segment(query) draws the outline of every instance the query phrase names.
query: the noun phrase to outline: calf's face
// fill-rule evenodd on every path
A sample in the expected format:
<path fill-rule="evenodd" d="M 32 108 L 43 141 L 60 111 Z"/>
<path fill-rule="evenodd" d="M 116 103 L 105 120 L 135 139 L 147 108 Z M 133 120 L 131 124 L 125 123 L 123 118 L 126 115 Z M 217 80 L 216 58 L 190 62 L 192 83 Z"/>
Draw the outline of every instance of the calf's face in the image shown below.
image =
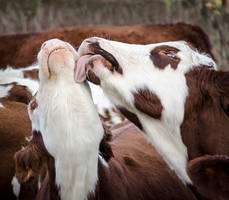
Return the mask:
<path fill-rule="evenodd" d="M 157 71 L 178 71 L 181 73 L 185 73 L 195 66 L 200 65 L 207 65 L 211 67 L 216 68 L 214 61 L 210 58 L 205 55 L 200 54 L 191 48 L 187 43 L 183 41 L 171 42 L 167 42 L 154 44 L 144 45 L 129 44 L 113 41 L 108 40 L 101 38 L 93 37 L 87 39 L 83 41 L 79 48 L 79 53 L 82 58 L 84 64 L 86 68 L 86 72 L 88 76 L 88 79 L 95 83 L 102 81 L 106 81 L 107 78 L 112 79 L 112 77 L 116 77 L 116 79 L 120 79 L 128 74 L 137 72 L 139 77 L 144 74 L 146 75 L 148 72 Z"/>
<path fill-rule="evenodd" d="M 75 64 L 79 57 L 77 53 L 74 49 L 69 43 L 62 41 L 58 39 L 52 39 L 43 43 L 37 57 L 40 68 L 39 73 L 40 84 L 39 89 L 36 95 L 32 99 L 28 107 L 29 116 L 32 122 L 33 130 L 39 130 L 41 125 L 40 120 L 42 117 L 39 111 L 39 105 L 42 104 L 44 105 L 43 101 L 47 101 L 52 97 L 45 93 L 49 90 L 50 94 L 58 88 L 58 84 L 61 82 L 66 85 L 70 82 L 74 83 L 74 72 Z M 42 110 L 46 108 L 42 108 Z M 46 98 L 45 100 L 44 95 Z"/>
<path fill-rule="evenodd" d="M 143 45 L 129 44 L 107 40 L 101 38 L 93 37 L 84 40 L 80 46 L 78 51 L 81 57 L 79 60 L 77 68 L 84 69 L 88 80 L 101 86 L 111 99 L 117 105 L 123 106 L 123 103 L 128 109 L 128 104 L 136 99 L 133 94 L 140 90 L 143 91 L 150 90 L 150 95 L 153 94 L 162 101 L 163 107 L 166 107 L 173 102 L 168 103 L 168 97 L 176 95 L 177 92 L 181 96 L 180 101 L 184 101 L 187 92 L 185 86 L 186 85 L 184 76 L 188 71 L 197 66 L 204 65 L 214 69 L 216 69 L 216 64 L 212 59 L 204 54 L 199 53 L 193 49 L 184 41 L 158 43 L 156 44 Z M 161 114 L 155 113 L 157 117 Z"/>
<path fill-rule="evenodd" d="M 140 45 L 126 44 L 107 40 L 100 38 L 90 38 L 83 41 L 79 49 L 80 58 L 76 68 L 85 69 L 88 80 L 100 85 L 116 106 L 121 106 L 136 114 L 140 122 L 147 137 L 160 153 L 170 167 L 174 170 L 181 180 L 185 183 L 191 184 L 191 181 L 186 171 L 187 157 L 188 159 L 187 149 L 182 140 L 180 127 L 184 119 L 185 100 L 189 93 L 185 75 L 191 70 L 196 67 L 207 66 L 212 69 L 216 69 L 216 65 L 211 58 L 192 49 L 187 43 L 182 41 L 161 43 L 146 45 Z"/>
<path fill-rule="evenodd" d="M 42 44 L 40 52 L 38 54 L 38 62 L 41 67 L 41 69 L 39 72 L 39 78 L 44 79 L 44 78 L 48 79 L 52 79 L 59 76 L 63 76 L 63 74 L 71 73 L 74 69 L 76 60 L 78 59 L 78 55 L 74 49 L 69 43 L 62 41 L 58 39 L 52 39 L 47 41 Z"/>

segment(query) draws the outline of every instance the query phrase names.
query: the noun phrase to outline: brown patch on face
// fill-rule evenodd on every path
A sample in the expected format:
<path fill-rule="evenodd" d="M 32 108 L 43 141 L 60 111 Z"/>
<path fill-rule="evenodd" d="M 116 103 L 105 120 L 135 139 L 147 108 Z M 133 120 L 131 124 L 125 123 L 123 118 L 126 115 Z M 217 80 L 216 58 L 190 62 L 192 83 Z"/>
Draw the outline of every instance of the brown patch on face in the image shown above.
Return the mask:
<path fill-rule="evenodd" d="M 100 85 L 100 80 L 90 68 L 87 73 L 87 76 L 88 80 L 97 85 Z"/>
<path fill-rule="evenodd" d="M 36 80 L 38 80 L 38 69 L 34 69 L 36 70 L 31 70 L 25 71 L 23 72 L 24 76 L 24 78 L 30 78 Z"/>
<path fill-rule="evenodd" d="M 110 61 L 104 64 L 111 63 L 108 66 L 108 67 L 105 65 L 109 70 L 113 72 L 114 70 L 118 72 L 119 74 L 123 74 L 123 73 L 122 69 L 117 61 L 113 55 L 105 50 L 101 48 L 98 42 L 97 42 L 90 44 L 90 49 L 94 54 L 98 54 L 102 56 L 108 61 Z"/>
<path fill-rule="evenodd" d="M 163 108 L 163 107 L 158 97 L 149 90 L 147 89 L 141 89 L 139 90 L 133 94 L 134 98 L 134 104 L 137 109 L 146 114 L 156 119 L 160 119 Z"/>
<path fill-rule="evenodd" d="M 102 59 L 102 62 L 105 67 L 109 69 L 107 70 L 109 70 L 113 72 L 114 70 L 113 66 L 108 60 L 104 59 Z"/>
<path fill-rule="evenodd" d="M 170 64 L 170 66 L 174 69 L 176 69 L 180 61 L 180 59 L 176 54 L 180 51 L 177 48 L 166 45 L 162 45 L 162 46 L 155 47 L 151 52 L 151 53 L 150 57 L 153 62 L 153 63 L 156 67 L 160 69 L 164 69 L 166 66 Z"/>

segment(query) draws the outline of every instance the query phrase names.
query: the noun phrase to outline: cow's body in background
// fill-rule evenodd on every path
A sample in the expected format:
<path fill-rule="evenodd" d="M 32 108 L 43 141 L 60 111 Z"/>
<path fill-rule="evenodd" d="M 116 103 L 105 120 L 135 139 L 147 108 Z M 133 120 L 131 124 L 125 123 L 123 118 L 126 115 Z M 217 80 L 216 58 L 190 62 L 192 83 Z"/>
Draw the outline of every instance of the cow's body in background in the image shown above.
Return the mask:
<path fill-rule="evenodd" d="M 78 47 L 82 41 L 86 38 L 93 36 L 98 36 L 103 37 L 122 42 L 137 44 L 146 44 L 162 42 L 169 41 L 174 41 L 183 40 L 188 42 L 195 48 L 203 52 L 207 53 L 213 57 L 211 44 L 207 35 L 199 26 L 191 25 L 183 23 L 176 23 L 178 24 L 150 25 L 143 25 L 100 27 L 75 27 L 58 29 L 41 32 L 33 33 L 23 33 L 11 35 L 4 35 L 0 36 L 0 69 L 6 68 L 7 66 L 11 66 L 15 68 L 27 67 L 33 64 L 36 60 L 36 56 L 39 50 L 42 43 L 47 40 L 53 38 L 58 38 L 66 41 L 72 44 L 73 46 Z"/>

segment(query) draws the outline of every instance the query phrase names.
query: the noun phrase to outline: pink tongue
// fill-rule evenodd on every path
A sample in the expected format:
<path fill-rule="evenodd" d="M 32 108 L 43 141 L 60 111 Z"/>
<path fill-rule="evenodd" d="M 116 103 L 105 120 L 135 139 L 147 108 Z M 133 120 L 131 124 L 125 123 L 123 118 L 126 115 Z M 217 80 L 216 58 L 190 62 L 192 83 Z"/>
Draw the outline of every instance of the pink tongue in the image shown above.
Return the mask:
<path fill-rule="evenodd" d="M 77 60 L 77 64 L 75 72 L 75 82 L 80 83 L 86 80 L 86 77 L 85 66 L 87 62 L 91 56 L 92 55 L 87 55 L 80 57 L 78 61 Z"/>

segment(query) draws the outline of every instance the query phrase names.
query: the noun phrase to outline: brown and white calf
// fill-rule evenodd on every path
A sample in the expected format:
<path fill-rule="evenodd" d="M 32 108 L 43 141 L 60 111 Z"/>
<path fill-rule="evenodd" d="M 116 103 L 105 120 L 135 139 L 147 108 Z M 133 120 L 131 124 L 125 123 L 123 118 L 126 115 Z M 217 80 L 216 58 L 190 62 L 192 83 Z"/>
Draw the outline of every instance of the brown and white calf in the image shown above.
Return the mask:
<path fill-rule="evenodd" d="M 191 48 L 187 43 L 182 41 L 161 43 L 145 45 L 139 45 L 127 44 L 94 37 L 84 40 L 79 49 L 80 58 L 76 72 L 76 81 L 80 82 L 85 79 L 86 74 L 89 80 L 101 86 L 104 91 L 115 105 L 124 107 L 136 114 L 142 125 L 146 136 L 168 164 L 176 173 L 184 183 L 191 184 L 191 180 L 187 174 L 186 169 L 187 161 L 194 158 L 207 154 L 224 154 L 229 155 L 229 133 L 228 135 L 229 123 L 228 109 L 229 101 L 229 73 L 214 71 L 217 67 L 214 61 L 206 55 L 198 52 Z"/>
<path fill-rule="evenodd" d="M 15 170 L 14 158 L 14 154 L 21 149 L 25 150 L 31 135 L 31 124 L 28 116 L 27 109 L 27 105 L 30 101 L 33 94 L 37 91 L 39 84 L 35 77 L 38 72 L 38 68 L 35 66 L 21 69 L 16 69 L 8 68 L 4 70 L 0 70 L 0 130 L 1 152 L 1 156 L 4 161 L 0 166 L 0 175 L 1 179 L 0 184 L 0 199 L 33 199 L 35 196 L 38 189 L 38 177 L 34 177 L 31 173 L 30 178 L 24 179 L 24 181 L 17 179 L 15 175 L 17 169 Z"/>
<path fill-rule="evenodd" d="M 21 192 L 29 194 L 27 197 L 31 197 L 34 193 L 33 188 L 31 191 L 28 184 L 24 184 L 20 185 L 15 176 L 14 153 L 24 147 L 27 143 L 28 138 L 31 134 L 31 126 L 26 107 L 26 105 L 24 102 L 29 100 L 29 97 L 27 91 L 24 87 L 17 86 L 14 84 L 9 84 L 5 85 L 0 85 L 0 155 L 1 159 L 0 166 L 0 199 L 17 199 L 20 195 L 23 196 Z"/>
<path fill-rule="evenodd" d="M 34 100 L 29 104 L 28 111 L 32 123 L 33 137 L 42 138 L 44 145 L 40 143 L 36 143 L 46 154 L 48 161 L 48 172 L 46 177 L 37 196 L 37 199 L 94 199 L 167 199 L 195 199 L 192 193 L 176 176 L 169 168 L 160 156 L 145 139 L 134 125 L 129 123 L 121 125 L 119 132 L 117 130 L 114 138 L 111 142 L 113 157 L 106 163 L 103 157 L 99 155 L 99 146 L 103 137 L 103 128 L 91 96 L 87 83 L 76 84 L 74 78 L 74 73 L 75 63 L 78 59 L 76 52 L 69 44 L 59 40 L 53 39 L 43 44 L 38 57 L 40 68 L 39 72 L 40 86 Z"/>

